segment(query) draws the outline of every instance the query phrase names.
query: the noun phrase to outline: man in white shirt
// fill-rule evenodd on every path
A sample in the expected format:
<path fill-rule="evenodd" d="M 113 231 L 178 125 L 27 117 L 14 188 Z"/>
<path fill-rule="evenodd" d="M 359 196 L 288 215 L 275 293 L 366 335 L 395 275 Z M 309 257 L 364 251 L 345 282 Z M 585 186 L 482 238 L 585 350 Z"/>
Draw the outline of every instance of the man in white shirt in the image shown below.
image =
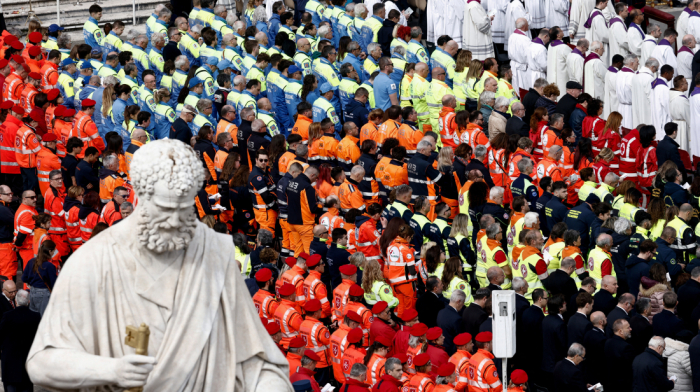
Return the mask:
<path fill-rule="evenodd" d="M 584 38 L 578 40 L 576 46 L 568 56 L 566 61 L 567 67 L 568 81 L 574 81 L 581 84 L 583 80 L 583 72 L 584 60 L 589 47 L 589 41 Z"/>
<path fill-rule="evenodd" d="M 664 32 L 664 37 L 653 50 L 650 56 L 658 60 L 661 68 L 665 65 L 670 65 L 677 73 L 677 61 L 674 48 L 675 48 L 675 43 L 677 39 L 677 33 L 674 29 L 670 28 Z M 668 79 L 669 84 L 673 78 Z"/>
<path fill-rule="evenodd" d="M 630 83 L 639 65 L 639 58 L 635 54 L 631 53 L 624 57 L 623 66 L 617 75 L 616 80 L 616 91 L 618 102 L 618 111 L 623 117 L 622 126 L 630 129 L 635 128 L 633 124 L 632 95 L 631 87 Z"/>
<path fill-rule="evenodd" d="M 538 37 L 532 40 L 532 43 L 527 51 L 528 61 L 528 72 L 529 70 L 531 80 L 526 89 L 528 89 L 534 85 L 535 80 L 542 78 L 547 78 L 547 61 L 548 55 L 546 46 L 549 41 L 549 29 L 545 28 L 540 30 Z"/>
<path fill-rule="evenodd" d="M 652 123 L 656 130 L 657 140 L 661 140 L 665 137 L 664 126 L 671 121 L 669 102 L 669 92 L 673 78 L 674 70 L 670 65 L 663 65 L 660 69 L 659 76 L 652 84 L 652 89 L 650 99 L 653 110 L 651 111 Z"/>
<path fill-rule="evenodd" d="M 591 12 L 595 7 L 595 0 L 572 0 L 571 10 L 569 17 L 569 35 L 572 44 L 577 44 L 578 40 L 585 38 L 586 30 L 584 26 Z"/>
<path fill-rule="evenodd" d="M 531 33 L 529 29 L 530 15 L 526 13 L 523 3 L 519 0 L 515 0 L 510 2 L 506 9 L 506 19 L 505 42 L 505 50 L 509 52 L 509 44 L 510 36 L 514 33 L 514 29 L 517 29 L 517 20 L 521 18 L 525 19 L 526 22 L 528 22 L 528 29 L 523 31 L 527 34 L 528 40 L 532 39 Z"/>
<path fill-rule="evenodd" d="M 641 70 L 630 80 L 632 96 L 633 123 L 632 127 L 636 128 L 640 124 L 652 124 L 651 86 L 656 77 L 656 73 L 659 68 L 659 61 L 651 57 L 647 59 Z"/>
<path fill-rule="evenodd" d="M 550 36 L 551 40 L 548 51 L 547 64 L 547 80 L 550 84 L 553 83 L 559 86 L 565 86 L 567 81 L 569 81 L 567 69 L 567 58 L 572 51 L 572 49 L 562 41 L 565 35 L 561 29 L 555 26 L 550 29 Z M 565 89 L 560 89 L 560 94 L 559 99 L 565 95 Z"/>
<path fill-rule="evenodd" d="M 600 41 L 604 46 L 606 50 L 609 42 L 609 31 L 605 17 L 603 14 L 603 10 L 607 7 L 608 0 L 596 0 L 596 4 L 584 26 L 586 29 L 586 33 L 585 37 L 589 42 Z M 607 58 L 607 54 L 606 53 L 602 59 L 606 66 L 609 62 Z"/>
<path fill-rule="evenodd" d="M 634 54 L 641 57 L 641 49 L 642 43 L 646 36 L 641 26 L 644 20 L 644 15 L 639 9 L 635 9 L 631 11 L 630 16 L 632 20 L 627 31 L 627 36 L 628 48 L 629 52 Z"/>
<path fill-rule="evenodd" d="M 687 94 L 689 84 L 686 79 L 681 76 L 677 76 L 673 82 L 674 88 L 669 91 L 669 100 L 670 116 L 673 122 L 678 125 L 678 135 L 676 139 L 680 148 L 688 151 L 692 155 L 700 155 L 700 150 L 692 150 L 690 143 L 689 133 L 691 121 L 690 104 Z M 696 151 L 694 154 L 690 151 Z"/>
<path fill-rule="evenodd" d="M 612 17 L 609 23 L 609 46 L 611 55 L 617 54 L 624 56 L 629 53 L 627 37 L 627 28 L 625 21 L 628 15 L 628 8 L 626 4 L 622 2 L 615 4 L 616 16 Z"/>
<path fill-rule="evenodd" d="M 488 58 L 494 57 L 494 53 L 493 42 L 491 36 L 491 22 L 494 18 L 493 16 L 489 17 L 480 2 L 480 0 L 474 0 L 469 2 L 465 8 L 463 42 L 462 49 L 471 51 L 473 59 L 482 61 Z"/>
<path fill-rule="evenodd" d="M 640 64 L 645 64 L 647 59 L 650 57 L 653 51 L 656 47 L 658 41 L 661 36 L 661 30 L 660 26 L 656 25 L 650 25 L 648 28 L 649 34 L 647 35 L 642 43 L 641 47 Z"/>
<path fill-rule="evenodd" d="M 688 22 L 690 14 L 695 10 L 695 1 L 691 0 L 684 9 L 676 20 L 675 28 L 677 32 L 679 37 L 683 37 L 687 34 Z M 681 46 L 681 42 L 677 42 L 677 50 L 680 50 Z"/>
<path fill-rule="evenodd" d="M 692 62 L 696 45 L 696 41 L 694 36 L 690 34 L 686 34 L 682 40 L 682 45 L 679 50 L 677 56 L 677 75 L 681 75 L 687 80 L 689 85 L 692 77 Z"/>
<path fill-rule="evenodd" d="M 617 96 L 616 85 L 617 76 L 623 65 L 624 57 L 618 54 L 619 55 L 614 55 L 611 61 L 612 65 L 608 67 L 604 82 L 605 86 L 604 108 L 603 119 L 607 120 L 609 114 L 614 111 L 618 111 L 618 105 L 619 105 Z"/>
<path fill-rule="evenodd" d="M 527 89 L 532 85 L 528 68 L 528 51 L 532 43 L 528 36 L 529 32 L 529 26 L 528 21 L 524 18 L 519 18 L 515 23 L 516 28 L 509 38 L 509 47 L 511 48 L 508 53 L 511 60 L 510 64 L 513 75 L 512 84 L 514 91 L 518 92 L 522 89 Z M 519 3 L 519 1 L 515 0 L 514 3 Z"/>
<path fill-rule="evenodd" d="M 604 79 L 607 72 L 607 68 L 601 59 L 604 55 L 604 45 L 599 41 L 593 41 L 590 48 L 591 52 L 586 58 L 584 65 L 584 92 L 596 99 L 604 99 L 605 90 L 604 85 Z"/>

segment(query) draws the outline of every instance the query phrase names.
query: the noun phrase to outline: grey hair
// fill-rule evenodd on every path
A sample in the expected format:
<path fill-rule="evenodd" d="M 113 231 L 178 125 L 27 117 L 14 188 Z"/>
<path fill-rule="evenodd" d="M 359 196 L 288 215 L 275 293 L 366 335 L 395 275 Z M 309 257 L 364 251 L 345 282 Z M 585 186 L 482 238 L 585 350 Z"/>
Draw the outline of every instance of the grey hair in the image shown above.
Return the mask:
<path fill-rule="evenodd" d="M 397 368 L 402 367 L 401 361 L 397 358 L 393 357 L 386 359 L 384 367 L 387 374 Z"/>
<path fill-rule="evenodd" d="M 395 189 L 395 193 L 397 197 L 406 195 L 412 193 L 412 187 L 406 184 L 402 184 L 394 188 Z"/>
<path fill-rule="evenodd" d="M 527 19 L 523 18 L 518 18 L 515 23 L 515 27 L 518 29 L 520 29 L 526 25 L 527 23 Z"/>
<path fill-rule="evenodd" d="M 490 189 L 489 197 L 493 200 L 503 195 L 505 190 L 504 189 L 503 187 L 496 186 Z"/>
<path fill-rule="evenodd" d="M 581 47 L 588 48 L 590 44 L 588 40 L 584 38 L 578 40 L 576 45 L 577 47 Z"/>
<path fill-rule="evenodd" d="M 103 165 L 106 167 L 110 167 L 115 164 L 118 165 L 119 163 L 119 161 L 116 155 L 111 154 L 104 157 L 103 158 Z"/>
<path fill-rule="evenodd" d="M 458 301 L 464 302 L 466 299 L 466 294 L 461 290 L 458 289 L 453 291 L 450 297 L 450 302 L 460 302 Z"/>
<path fill-rule="evenodd" d="M 367 374 L 367 366 L 361 363 L 355 363 L 352 367 L 351 369 L 350 376 L 356 378 Z"/>
<path fill-rule="evenodd" d="M 347 51 L 350 52 L 354 51 L 355 50 L 360 49 L 360 47 L 359 43 L 355 41 L 351 41 L 348 45 L 347 47 Z"/>
<path fill-rule="evenodd" d="M 190 30 L 194 33 L 201 34 L 202 28 L 202 26 L 200 25 L 196 25 L 192 27 L 191 28 Z"/>
<path fill-rule="evenodd" d="M 603 47 L 603 44 L 599 41 L 594 41 L 591 43 L 590 50 L 593 51 L 594 51 Z"/>
<path fill-rule="evenodd" d="M 134 207 L 132 203 L 130 202 L 123 202 L 120 206 L 120 210 L 127 209 L 132 209 L 132 211 Z"/>
<path fill-rule="evenodd" d="M 495 101 L 494 109 L 503 107 L 507 109 L 509 105 L 510 101 L 508 98 L 501 96 L 499 96 Z"/>
<path fill-rule="evenodd" d="M 54 169 L 56 170 L 51 170 L 49 173 L 49 179 L 53 178 L 55 176 L 62 176 L 62 171 L 58 169 Z"/>
<path fill-rule="evenodd" d="M 433 146 L 432 145 L 429 141 L 425 140 L 421 140 L 418 144 L 417 146 L 417 150 L 422 150 L 426 148 L 432 149 Z"/>
<path fill-rule="evenodd" d="M 63 34 L 57 38 L 57 45 L 61 48 L 68 48 L 68 46 L 73 42 L 68 34 Z"/>
<path fill-rule="evenodd" d="M 529 159 L 527 158 L 523 158 L 517 163 L 517 167 L 520 172 L 525 172 L 528 168 L 533 166 L 533 162 Z"/>
<path fill-rule="evenodd" d="M 184 55 L 179 55 L 181 56 L 177 56 L 174 63 L 175 63 L 175 65 L 176 69 L 180 69 L 185 65 L 186 65 L 188 60 L 186 56 Z"/>
<path fill-rule="evenodd" d="M 699 277 L 700 277 L 700 267 L 694 267 L 691 271 L 691 276 L 694 280 L 695 279 Z"/>
<path fill-rule="evenodd" d="M 477 145 L 474 151 L 475 157 L 480 158 L 481 158 L 485 157 L 488 151 L 487 147 L 483 145 Z"/>
<path fill-rule="evenodd" d="M 527 283 L 524 278 L 520 277 L 514 277 L 512 281 L 512 288 L 515 292 L 519 292 L 520 291 L 525 287 Z"/>
<path fill-rule="evenodd" d="M 168 8 L 164 7 L 158 12 L 158 17 L 160 18 L 171 17 L 172 15 L 172 13 Z"/>
<path fill-rule="evenodd" d="M 596 242 L 596 246 L 603 248 L 604 247 L 610 245 L 612 245 L 612 237 L 608 235 L 604 234 L 601 234 L 597 237 Z"/>
<path fill-rule="evenodd" d="M 657 336 L 655 336 L 650 339 L 648 346 L 650 348 L 655 349 L 659 347 L 665 347 L 665 342 L 663 337 Z"/>
<path fill-rule="evenodd" d="M 435 384 L 438 385 L 445 385 L 449 383 L 447 381 L 448 377 L 442 376 L 438 376 L 437 378 L 436 376 L 436 380 Z"/>
<path fill-rule="evenodd" d="M 158 32 L 151 34 L 151 40 L 152 44 L 156 44 L 160 42 L 165 43 L 165 35 L 162 33 Z"/>
<path fill-rule="evenodd" d="M 362 4 L 364 3 L 358 3 L 360 4 L 356 4 L 354 10 L 356 16 L 360 16 L 360 17 L 368 12 L 367 9 L 366 5 Z"/>
<path fill-rule="evenodd" d="M 585 352 L 585 350 L 584 346 L 578 343 L 573 343 L 569 348 L 567 352 L 567 356 L 569 357 L 573 357 L 577 355 L 579 356 L 583 356 Z"/>
<path fill-rule="evenodd" d="M 360 173 L 363 173 L 364 176 L 365 171 L 364 167 L 359 165 L 356 165 L 352 167 L 351 172 L 351 176 L 354 175 L 356 175 Z"/>
<path fill-rule="evenodd" d="M 367 47 L 367 52 L 370 53 L 374 51 L 378 48 L 380 48 L 380 44 L 378 43 L 370 43 Z"/>
<path fill-rule="evenodd" d="M 238 76 L 234 77 L 233 84 L 235 86 L 241 85 L 241 84 L 245 85 L 246 83 L 246 78 L 242 75 L 236 75 Z"/>
<path fill-rule="evenodd" d="M 213 10 L 215 15 L 220 16 L 223 12 L 227 11 L 226 7 L 224 5 L 220 4 L 218 5 L 216 5 Z"/>
<path fill-rule="evenodd" d="M 483 91 L 479 97 L 479 102 L 483 103 L 488 104 L 488 102 L 495 101 L 495 93 L 490 91 Z"/>
<path fill-rule="evenodd" d="M 607 174 L 605 178 L 605 183 L 618 183 L 619 181 L 619 176 L 616 174 L 611 172 Z"/>
<path fill-rule="evenodd" d="M 573 258 L 569 257 L 566 257 L 562 259 L 560 265 L 562 269 L 567 269 L 571 267 L 575 267 L 575 261 Z"/>
<path fill-rule="evenodd" d="M 114 86 L 120 83 L 118 79 L 115 76 L 111 75 L 106 77 L 105 77 L 103 81 L 103 86 Z"/>
<path fill-rule="evenodd" d="M 413 348 L 417 347 L 420 342 L 420 337 L 416 336 L 410 335 L 408 343 L 409 346 Z"/>
<path fill-rule="evenodd" d="M 422 36 L 422 30 L 420 27 L 416 26 L 415 26 L 411 28 L 411 32 L 410 34 L 411 38 L 418 38 L 421 34 Z"/>
<path fill-rule="evenodd" d="M 651 299 L 646 297 L 642 297 L 638 299 L 635 306 L 636 306 L 637 313 L 641 314 L 645 312 L 647 309 L 651 307 Z"/>
<path fill-rule="evenodd" d="M 196 105 L 196 109 L 201 113 L 204 110 L 210 107 L 213 107 L 213 103 L 212 100 L 211 100 L 203 98 L 199 99 Z"/>
<path fill-rule="evenodd" d="M 257 238 L 256 238 L 259 243 L 263 245 L 267 244 L 271 244 L 273 241 L 273 235 L 269 230 L 265 229 L 260 229 L 258 232 Z"/>
<path fill-rule="evenodd" d="M 28 306 L 30 302 L 29 296 L 29 292 L 25 290 L 21 289 L 17 291 L 15 298 L 18 307 L 19 306 Z"/>
<path fill-rule="evenodd" d="M 398 55 L 405 56 L 406 52 L 406 48 L 400 45 L 399 45 L 394 48 L 393 53 L 400 54 Z"/>
<path fill-rule="evenodd" d="M 489 239 L 495 239 L 501 228 L 500 229 L 500 224 L 496 223 L 492 223 L 491 225 L 487 226 L 486 230 L 486 234 Z"/>
<path fill-rule="evenodd" d="M 345 10 L 347 12 L 354 12 L 356 7 L 355 3 L 350 3 L 346 5 Z"/>
<path fill-rule="evenodd" d="M 532 227 L 535 223 L 537 223 L 539 219 L 539 214 L 536 212 L 530 212 L 526 213 L 523 219 L 524 219 L 524 225 L 528 227 Z"/>
<path fill-rule="evenodd" d="M 246 25 L 246 22 L 239 20 L 235 22 L 233 28 L 234 26 L 234 30 L 238 31 L 239 30 L 242 28 L 245 29 Z"/>
<path fill-rule="evenodd" d="M 128 41 L 133 41 L 140 33 L 135 29 L 130 29 L 128 33 L 127 32 L 127 37 L 126 37 Z"/>
<path fill-rule="evenodd" d="M 639 59 L 638 56 L 632 53 L 626 54 L 623 60 L 623 64 L 626 66 L 628 66 L 630 65 Z"/>
<path fill-rule="evenodd" d="M 632 229 L 632 222 L 629 220 L 625 218 L 620 217 L 615 221 L 614 226 L 614 231 L 619 234 L 624 235 L 626 235 L 628 230 Z"/>
<path fill-rule="evenodd" d="M 657 71 L 659 68 L 659 61 L 656 59 L 652 57 L 651 57 L 647 59 L 644 65 L 648 68 L 650 69 L 655 68 Z"/>
<path fill-rule="evenodd" d="M 332 31 L 330 26 L 326 25 L 319 27 L 317 33 L 318 33 L 318 37 L 325 37 L 328 33 Z"/>
<path fill-rule="evenodd" d="M 548 85 L 550 83 L 544 78 L 538 78 L 534 83 L 534 88 L 542 88 Z"/>
<path fill-rule="evenodd" d="M 257 132 L 261 129 L 266 126 L 265 122 L 261 120 L 257 119 L 253 121 L 251 125 L 251 129 L 253 132 Z"/>
<path fill-rule="evenodd" d="M 141 43 L 147 43 L 149 38 L 144 35 L 139 35 L 134 39 L 134 43 L 138 45 Z"/>
<path fill-rule="evenodd" d="M 682 45 L 686 46 L 690 45 L 690 44 L 694 38 L 694 36 L 689 34 L 682 39 Z"/>
<path fill-rule="evenodd" d="M 229 26 L 233 26 L 238 20 L 238 18 L 234 12 L 229 12 L 231 13 L 228 13 L 226 18 L 226 22 Z"/>
<path fill-rule="evenodd" d="M 261 5 L 256 8 L 254 12 L 252 21 L 255 23 L 256 22 L 267 22 L 267 16 L 265 6 Z"/>
<path fill-rule="evenodd" d="M 655 24 L 651 24 L 648 28 L 648 34 L 650 34 L 654 33 L 658 31 L 661 31 L 661 27 L 659 25 Z"/>
<path fill-rule="evenodd" d="M 308 145 L 304 144 L 301 144 L 297 146 L 296 151 L 296 156 L 301 156 L 299 157 L 306 156 L 308 153 Z"/>

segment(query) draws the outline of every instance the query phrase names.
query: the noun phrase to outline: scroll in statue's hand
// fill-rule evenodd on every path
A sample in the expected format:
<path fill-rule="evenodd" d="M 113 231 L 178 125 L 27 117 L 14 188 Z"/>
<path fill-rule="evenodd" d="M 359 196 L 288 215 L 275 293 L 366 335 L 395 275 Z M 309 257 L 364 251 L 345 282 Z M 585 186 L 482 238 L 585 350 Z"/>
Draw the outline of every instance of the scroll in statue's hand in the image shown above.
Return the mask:
<path fill-rule="evenodd" d="M 115 370 L 117 383 L 120 387 L 129 388 L 136 387 L 144 385 L 148 376 L 156 363 L 156 361 L 154 357 L 140 355 L 127 355 L 118 359 L 115 366 Z"/>

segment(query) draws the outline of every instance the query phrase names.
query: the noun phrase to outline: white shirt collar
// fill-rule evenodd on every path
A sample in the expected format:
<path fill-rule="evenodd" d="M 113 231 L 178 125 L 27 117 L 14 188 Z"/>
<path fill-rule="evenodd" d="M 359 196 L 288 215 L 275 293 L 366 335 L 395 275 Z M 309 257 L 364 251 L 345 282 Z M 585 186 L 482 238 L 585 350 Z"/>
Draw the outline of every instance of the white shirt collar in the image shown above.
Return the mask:
<path fill-rule="evenodd" d="M 617 307 L 623 310 L 626 314 L 627 316 L 628 314 L 628 313 L 624 308 L 620 307 L 619 303 L 617 306 Z"/>
<path fill-rule="evenodd" d="M 564 358 L 576 366 L 575 362 L 574 362 L 570 359 L 567 357 L 568 358 Z"/>
<path fill-rule="evenodd" d="M 580 311 L 577 310 L 577 314 L 578 313 L 582 315 L 587 318 L 589 317 L 584 313 Z"/>

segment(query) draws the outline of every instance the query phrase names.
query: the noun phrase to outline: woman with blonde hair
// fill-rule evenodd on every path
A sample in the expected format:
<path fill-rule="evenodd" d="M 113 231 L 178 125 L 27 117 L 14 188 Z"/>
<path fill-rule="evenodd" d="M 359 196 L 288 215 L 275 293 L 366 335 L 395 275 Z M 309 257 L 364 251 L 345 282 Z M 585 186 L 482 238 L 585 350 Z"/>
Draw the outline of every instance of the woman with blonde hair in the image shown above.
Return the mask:
<path fill-rule="evenodd" d="M 604 183 L 605 178 L 608 173 L 612 172 L 611 167 L 611 163 L 615 157 L 614 152 L 610 148 L 604 147 L 600 152 L 596 158 L 592 168 L 593 168 L 594 172 L 596 175 L 596 181 L 600 184 Z"/>
<path fill-rule="evenodd" d="M 154 92 L 154 99 L 157 104 L 154 116 L 155 124 L 154 135 L 156 140 L 164 139 L 168 137 L 172 125 L 176 118 L 174 110 L 168 105 L 171 97 L 170 91 L 166 88 L 160 88 Z"/>
<path fill-rule="evenodd" d="M 443 296 L 448 299 L 450 298 L 454 290 L 462 290 L 466 295 L 465 306 L 467 306 L 473 302 L 473 298 L 471 294 L 471 289 L 468 282 L 462 279 L 462 260 L 458 257 L 452 257 L 447 259 L 441 280 L 443 284 Z"/>
<path fill-rule="evenodd" d="M 466 277 L 473 283 L 473 265 L 475 265 L 476 259 L 475 255 L 471 248 L 470 243 L 471 220 L 467 214 L 460 213 L 454 218 L 450 234 L 447 243 L 448 253 L 450 257 L 458 257 L 462 262 L 462 269 Z"/>
<path fill-rule="evenodd" d="M 610 166 L 613 171 L 617 172 L 619 169 L 619 158 L 617 157 L 620 153 L 620 146 L 621 142 L 620 129 L 622 121 L 622 115 L 617 112 L 611 112 L 601 134 L 598 139 L 593 145 L 599 150 L 601 150 L 606 147 L 612 150 L 615 156 Z"/>
<path fill-rule="evenodd" d="M 247 26 L 254 26 L 254 14 L 256 9 L 263 4 L 263 0 L 248 0 L 244 13 L 247 24 Z"/>
<path fill-rule="evenodd" d="M 369 260 L 366 264 L 362 273 L 361 285 L 364 291 L 364 297 L 367 304 L 371 307 L 380 301 L 384 301 L 388 303 L 389 308 L 395 308 L 398 304 L 398 299 L 393 295 L 393 291 L 390 286 L 385 280 L 381 267 L 377 260 Z M 355 254 L 360 254 L 362 253 L 356 252 Z"/>
<path fill-rule="evenodd" d="M 471 112 L 477 109 L 479 94 L 475 89 L 475 87 L 480 78 L 483 71 L 483 64 L 478 60 L 472 60 L 469 64 L 467 72 L 465 76 L 465 82 L 466 102 L 465 109 Z"/>
<path fill-rule="evenodd" d="M 456 113 L 465 110 L 467 94 L 466 78 L 470 68 L 469 67 L 472 61 L 472 52 L 467 50 L 462 50 L 458 55 L 455 66 L 455 74 L 453 80 L 453 89 L 457 102 Z"/>
<path fill-rule="evenodd" d="M 635 187 L 635 183 L 630 180 L 623 180 L 618 186 L 615 190 L 616 195 L 613 201 L 612 206 L 613 210 L 620 210 L 626 201 L 626 194 L 628 190 Z"/>
<path fill-rule="evenodd" d="M 319 154 L 320 150 L 320 140 L 323 135 L 323 133 L 320 122 L 315 122 L 310 124 L 308 130 L 309 139 L 308 140 L 308 157 L 309 161 L 313 161 Z"/>

